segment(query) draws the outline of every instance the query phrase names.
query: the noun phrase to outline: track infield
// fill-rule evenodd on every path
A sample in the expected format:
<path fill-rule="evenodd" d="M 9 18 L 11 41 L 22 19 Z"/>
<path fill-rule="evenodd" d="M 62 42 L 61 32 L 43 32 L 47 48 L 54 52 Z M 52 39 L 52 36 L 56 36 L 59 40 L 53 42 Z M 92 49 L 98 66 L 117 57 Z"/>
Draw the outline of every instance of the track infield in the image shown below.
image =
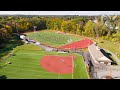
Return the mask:
<path fill-rule="evenodd" d="M 93 40 L 92 42 L 91 40 L 86 38 L 86 39 L 80 41 L 74 42 L 73 43 L 62 46 L 59 47 L 59 49 L 81 49 L 86 48 L 90 45 L 93 44 Z"/>

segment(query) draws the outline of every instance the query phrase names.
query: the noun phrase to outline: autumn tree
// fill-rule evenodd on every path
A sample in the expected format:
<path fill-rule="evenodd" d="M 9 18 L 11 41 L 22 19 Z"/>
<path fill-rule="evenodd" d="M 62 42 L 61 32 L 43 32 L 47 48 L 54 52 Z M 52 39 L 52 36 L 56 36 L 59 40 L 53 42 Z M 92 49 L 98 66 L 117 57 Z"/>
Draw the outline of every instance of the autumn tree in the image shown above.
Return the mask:
<path fill-rule="evenodd" d="M 74 24 L 75 23 L 73 23 L 70 21 L 63 21 L 61 27 L 62 31 L 64 32 L 68 32 L 75 33 L 76 28 Z"/>
<path fill-rule="evenodd" d="M 90 20 L 85 24 L 84 29 L 83 35 L 90 36 L 91 37 L 95 37 L 96 36 L 95 27 L 95 23 L 91 20 Z"/>

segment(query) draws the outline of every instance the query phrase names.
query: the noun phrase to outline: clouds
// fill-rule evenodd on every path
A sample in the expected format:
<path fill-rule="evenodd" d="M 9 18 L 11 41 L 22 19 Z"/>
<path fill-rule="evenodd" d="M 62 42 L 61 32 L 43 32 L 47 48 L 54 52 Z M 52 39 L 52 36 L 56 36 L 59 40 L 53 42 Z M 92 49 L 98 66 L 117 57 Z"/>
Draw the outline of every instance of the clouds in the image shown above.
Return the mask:
<path fill-rule="evenodd" d="M 111 15 L 120 15 L 120 11 L 0 11 L 0 15 L 8 14 L 11 15 L 17 14 L 30 15 L 102 15 L 106 14 Z"/>

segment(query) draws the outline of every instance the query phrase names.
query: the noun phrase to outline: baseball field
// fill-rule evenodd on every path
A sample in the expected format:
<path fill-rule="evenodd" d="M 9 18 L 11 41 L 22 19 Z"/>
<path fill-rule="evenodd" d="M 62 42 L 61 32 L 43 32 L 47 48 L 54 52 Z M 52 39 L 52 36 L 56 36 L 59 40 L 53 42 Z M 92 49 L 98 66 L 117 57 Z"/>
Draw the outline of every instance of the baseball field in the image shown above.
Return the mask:
<path fill-rule="evenodd" d="M 26 44 L 19 46 L 15 48 L 14 49 L 15 52 L 12 54 L 14 55 L 6 59 L 1 62 L 0 77 L 0 78 L 15 79 L 87 79 L 88 77 L 85 66 L 84 61 L 82 56 L 75 54 L 64 53 L 52 52 L 47 52 L 41 49 L 40 47 L 29 44 Z M 56 58 L 58 59 L 50 58 L 49 59 L 50 61 L 48 63 L 51 61 L 54 64 L 50 66 L 52 67 L 46 68 L 45 69 L 45 64 L 43 60 L 45 56 L 60 56 Z M 68 63 L 66 64 L 58 60 L 61 58 L 63 59 L 61 60 L 65 60 L 63 61 Z M 57 65 L 57 73 L 55 70 L 56 64 L 60 66 L 58 67 Z M 7 62 L 11 62 L 11 64 L 8 64 L 6 65 Z M 69 63 L 69 65 L 72 65 L 68 68 L 67 68 Z M 68 57 L 68 59 L 63 58 L 65 57 Z M 44 63 L 44 65 L 40 64 L 43 63 Z M 46 60 L 47 62 L 47 59 Z M 48 70 L 49 69 L 51 70 Z M 67 69 L 69 70 L 66 70 Z"/>
<path fill-rule="evenodd" d="M 13 79 L 88 79 L 88 74 L 86 70 L 84 60 L 82 56 L 74 53 L 65 53 L 53 52 L 49 52 L 45 51 L 38 46 L 36 46 L 32 44 L 23 44 L 25 45 L 21 45 L 14 48 L 12 52 L 13 52 L 11 56 L 1 61 L 0 66 L 0 78 Z M 69 35 L 57 33 L 52 31 L 47 31 L 41 31 L 36 33 L 34 32 L 27 33 L 27 37 L 31 38 L 47 45 L 51 46 L 58 47 L 73 43 L 85 39 L 83 38 L 77 37 Z"/>

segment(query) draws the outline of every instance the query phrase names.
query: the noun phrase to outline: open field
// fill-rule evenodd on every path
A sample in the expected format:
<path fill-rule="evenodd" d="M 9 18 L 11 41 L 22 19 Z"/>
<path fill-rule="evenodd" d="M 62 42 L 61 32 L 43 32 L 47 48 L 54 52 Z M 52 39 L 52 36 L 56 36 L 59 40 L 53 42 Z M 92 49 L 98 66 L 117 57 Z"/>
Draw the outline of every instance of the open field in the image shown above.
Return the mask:
<path fill-rule="evenodd" d="M 120 50 L 118 46 L 119 45 L 115 45 L 114 42 L 109 41 L 105 40 L 101 40 L 105 42 L 101 43 L 99 41 L 98 45 L 101 47 L 109 50 L 115 54 L 119 54 L 120 55 Z M 120 60 L 120 56 L 117 56 L 119 58 Z"/>
<path fill-rule="evenodd" d="M 35 32 L 25 33 L 29 36 L 28 37 L 38 41 L 47 45 L 54 46 L 56 47 L 59 46 L 71 43 L 77 41 L 84 39 L 83 38 L 72 36 L 63 34 L 55 33 L 54 31 L 44 30 L 43 31 Z M 67 41 L 70 40 L 70 42 Z"/>
<path fill-rule="evenodd" d="M 40 66 L 40 59 L 45 55 L 56 55 L 67 56 L 71 54 L 66 53 L 62 54 L 64 53 L 50 52 L 46 52 L 42 50 L 37 46 L 26 44 L 25 45 L 19 46 L 14 49 L 16 51 L 17 51 L 14 55 L 5 60 L 1 62 L 1 66 L 3 66 L 6 62 L 10 62 L 13 64 L 9 64 L 5 66 L 0 69 L 0 73 L 1 77 L 0 78 L 2 78 L 2 75 L 5 75 L 7 79 L 70 79 L 72 78 L 72 74 L 57 74 L 49 72 L 48 72 Z M 74 66 L 75 66 L 74 70 L 74 74 L 73 75 L 74 79 L 86 79 L 88 78 L 84 63 L 84 61 L 82 57 L 82 56 L 76 54 L 74 55 L 78 57 L 74 60 Z"/>
<path fill-rule="evenodd" d="M 85 37 L 91 39 L 93 41 L 97 42 L 98 46 L 100 46 L 100 47 L 108 50 L 115 54 L 120 60 L 120 44 L 120 43 L 113 44 L 115 43 L 113 42 L 108 40 L 104 40 L 100 38 L 101 39 L 90 38 L 92 37 Z M 117 55 L 118 53 L 119 55 L 119 56 Z M 102 43 L 101 44 L 101 42 L 102 42 Z M 112 56 L 112 58 L 113 58 L 113 57 Z"/>

